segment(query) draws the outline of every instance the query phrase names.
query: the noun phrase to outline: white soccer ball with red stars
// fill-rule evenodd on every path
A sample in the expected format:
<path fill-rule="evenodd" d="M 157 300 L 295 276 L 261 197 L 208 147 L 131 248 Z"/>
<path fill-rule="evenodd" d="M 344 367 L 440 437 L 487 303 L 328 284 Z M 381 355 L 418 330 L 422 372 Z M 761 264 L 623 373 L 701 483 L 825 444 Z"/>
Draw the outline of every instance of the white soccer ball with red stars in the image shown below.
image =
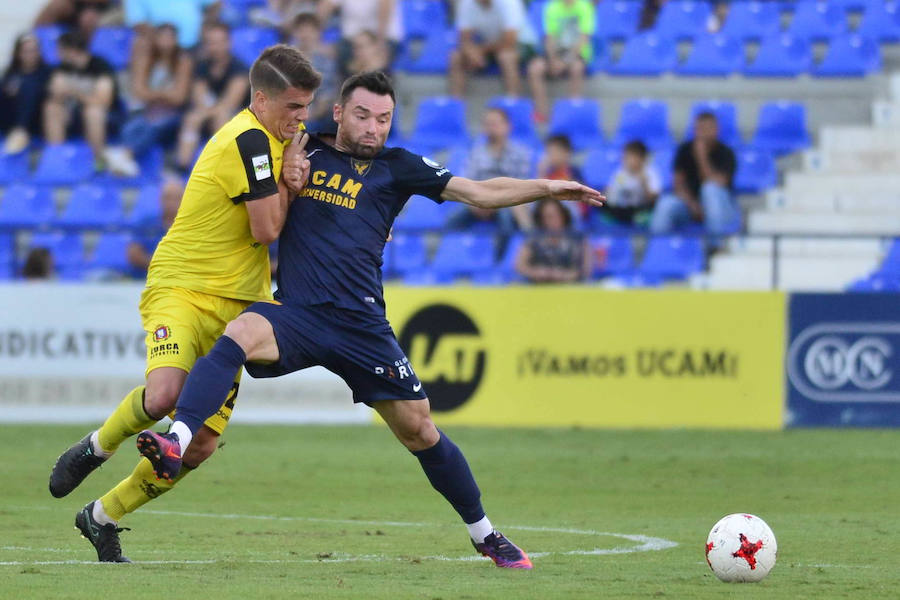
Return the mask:
<path fill-rule="evenodd" d="M 716 576 L 724 582 L 757 582 L 766 577 L 776 563 L 777 551 L 777 543 L 773 531 L 764 521 L 755 515 L 740 513 L 725 516 L 716 523 L 710 532 L 706 545 L 706 556 L 708 564 Z"/>

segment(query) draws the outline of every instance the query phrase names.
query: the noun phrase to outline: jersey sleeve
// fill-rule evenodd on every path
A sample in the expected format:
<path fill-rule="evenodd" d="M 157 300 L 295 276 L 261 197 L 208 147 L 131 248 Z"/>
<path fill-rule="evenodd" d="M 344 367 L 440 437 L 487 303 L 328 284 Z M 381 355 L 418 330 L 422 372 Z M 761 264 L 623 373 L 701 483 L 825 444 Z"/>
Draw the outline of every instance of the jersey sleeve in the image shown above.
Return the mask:
<path fill-rule="evenodd" d="M 400 150 L 390 163 L 394 184 L 398 191 L 408 195 L 416 194 L 425 196 L 439 203 L 443 202 L 441 195 L 448 182 L 453 176 L 446 167 L 428 158 L 414 154 L 404 149 Z"/>
<path fill-rule="evenodd" d="M 264 132 L 258 129 L 249 129 L 236 137 L 234 146 L 229 150 L 231 154 L 227 160 L 221 160 L 216 177 L 228 196 L 236 204 L 269 196 L 279 193 L 273 167 L 273 161 L 268 138 Z"/>

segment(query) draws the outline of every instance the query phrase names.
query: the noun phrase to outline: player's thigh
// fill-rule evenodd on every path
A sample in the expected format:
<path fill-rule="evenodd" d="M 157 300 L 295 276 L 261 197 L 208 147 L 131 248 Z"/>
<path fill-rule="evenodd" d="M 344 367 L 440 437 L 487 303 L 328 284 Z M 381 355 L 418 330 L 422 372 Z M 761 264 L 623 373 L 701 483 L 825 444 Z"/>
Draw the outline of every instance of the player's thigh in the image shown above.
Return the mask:
<path fill-rule="evenodd" d="M 273 362 L 279 360 L 279 352 L 272 323 L 264 316 L 256 312 L 244 312 L 228 323 L 225 329 L 225 334 L 237 343 L 244 351 L 248 361 Z"/>
<path fill-rule="evenodd" d="M 147 288 L 141 296 L 140 310 L 143 327 L 146 333 L 147 358 L 145 375 L 150 383 L 152 373 L 163 368 L 173 368 L 186 373 L 190 371 L 201 351 L 201 338 L 197 324 L 201 311 L 187 291 L 176 288 Z M 162 374 L 153 377 L 154 384 L 158 378 L 161 385 L 167 382 L 173 377 L 168 370 Z"/>

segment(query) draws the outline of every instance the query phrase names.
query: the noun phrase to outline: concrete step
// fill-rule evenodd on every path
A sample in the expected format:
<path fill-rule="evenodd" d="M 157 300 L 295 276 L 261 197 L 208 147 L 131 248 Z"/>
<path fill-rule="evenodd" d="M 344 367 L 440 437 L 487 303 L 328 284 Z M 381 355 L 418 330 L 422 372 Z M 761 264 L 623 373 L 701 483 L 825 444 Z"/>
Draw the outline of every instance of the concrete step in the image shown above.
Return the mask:
<path fill-rule="evenodd" d="M 823 151 L 862 152 L 892 150 L 900 148 L 900 138 L 897 134 L 897 127 L 893 125 L 888 125 L 876 127 L 862 125 L 864 126 L 824 126 L 820 131 L 818 147 Z"/>
<path fill-rule="evenodd" d="M 870 258 L 883 256 L 887 245 L 882 239 L 869 237 L 827 239 L 819 238 L 788 237 L 779 239 L 778 252 L 781 257 L 839 257 L 846 256 Z M 729 253 L 722 256 L 771 257 L 774 250 L 774 240 L 770 237 L 743 237 L 729 239 L 725 250 Z"/>
<path fill-rule="evenodd" d="M 845 289 L 850 282 L 874 270 L 878 263 L 876 259 L 869 257 L 831 257 L 827 258 L 815 257 L 782 257 L 778 263 L 778 289 L 789 291 L 839 291 Z M 772 261 L 768 258 L 755 256 L 721 255 L 712 259 L 709 272 L 703 283 L 709 289 L 753 290 L 770 289 L 772 282 Z"/>
<path fill-rule="evenodd" d="M 890 173 L 829 173 L 792 172 L 787 174 L 785 178 L 784 191 L 789 196 L 794 192 L 828 195 L 849 195 L 853 196 L 872 195 L 882 195 L 893 193 L 900 193 L 900 172 Z"/>
<path fill-rule="evenodd" d="M 748 231 L 754 234 L 818 234 L 847 235 L 858 234 L 865 235 L 900 236 L 900 214 L 890 215 L 839 213 L 810 213 L 782 211 L 761 211 L 749 214 Z"/>
<path fill-rule="evenodd" d="M 866 214 L 883 214 L 887 215 L 900 214 L 900 191 L 886 190 L 876 193 L 863 194 L 847 193 L 822 193 L 806 189 L 798 189 L 796 187 L 790 190 L 773 190 L 765 196 L 765 206 L 768 210 L 777 211 L 804 212 L 820 212 Z"/>
<path fill-rule="evenodd" d="M 803 153 L 803 162 L 804 170 L 810 173 L 857 174 L 876 174 L 900 172 L 900 147 L 862 150 L 828 149 L 814 149 Z"/>

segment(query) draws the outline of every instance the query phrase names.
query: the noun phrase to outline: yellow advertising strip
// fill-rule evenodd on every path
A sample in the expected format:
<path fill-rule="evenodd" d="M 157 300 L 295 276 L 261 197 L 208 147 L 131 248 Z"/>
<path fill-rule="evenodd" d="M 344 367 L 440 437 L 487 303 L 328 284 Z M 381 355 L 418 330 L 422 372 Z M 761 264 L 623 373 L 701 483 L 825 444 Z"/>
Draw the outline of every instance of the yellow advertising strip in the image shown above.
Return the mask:
<path fill-rule="evenodd" d="M 777 292 L 613 291 L 583 287 L 429 288 L 387 287 L 388 316 L 411 363 L 429 395 L 438 424 L 513 426 L 578 426 L 632 428 L 658 428 L 675 427 L 777 429 L 783 427 L 785 295 Z"/>

